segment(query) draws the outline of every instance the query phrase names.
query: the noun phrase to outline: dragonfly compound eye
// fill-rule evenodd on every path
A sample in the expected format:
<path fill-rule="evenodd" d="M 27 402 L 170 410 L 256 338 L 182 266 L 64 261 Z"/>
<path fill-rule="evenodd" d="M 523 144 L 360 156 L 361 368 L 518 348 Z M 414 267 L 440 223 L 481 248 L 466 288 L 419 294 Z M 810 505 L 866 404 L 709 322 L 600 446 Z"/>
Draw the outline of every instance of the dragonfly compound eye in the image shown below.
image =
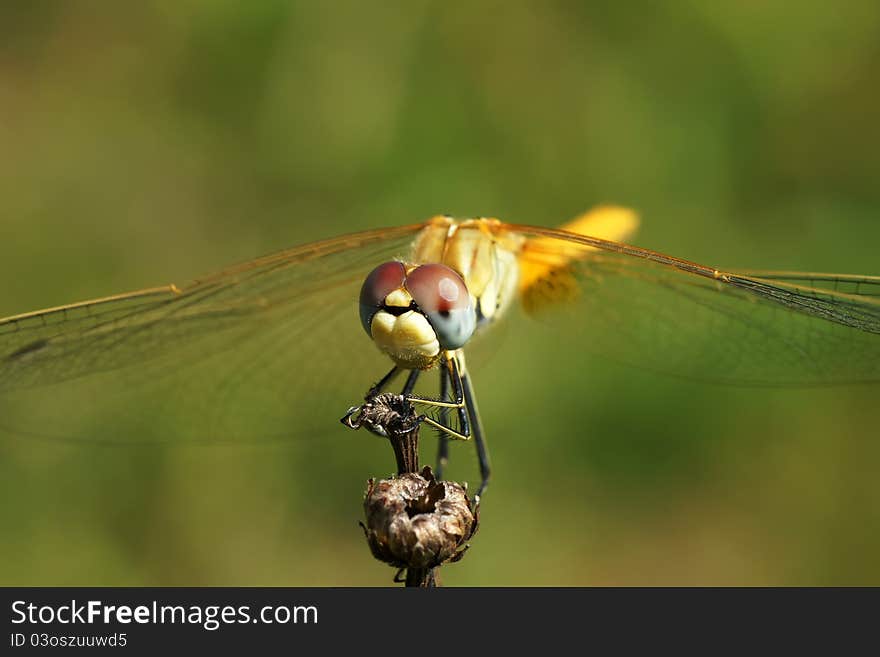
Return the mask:
<path fill-rule="evenodd" d="M 392 292 L 403 287 L 406 276 L 406 270 L 401 262 L 392 261 L 381 264 L 371 271 L 364 281 L 360 294 L 360 317 L 362 324 L 368 335 L 371 334 L 371 325 L 373 317 L 382 307 L 387 296 Z"/>
<path fill-rule="evenodd" d="M 476 315 L 469 292 L 461 276 L 449 267 L 441 264 L 426 264 L 413 269 L 406 277 L 405 286 L 420 310 L 429 321 L 436 334 L 440 345 L 445 349 L 457 349 L 463 346 L 471 336 L 476 326 Z"/>

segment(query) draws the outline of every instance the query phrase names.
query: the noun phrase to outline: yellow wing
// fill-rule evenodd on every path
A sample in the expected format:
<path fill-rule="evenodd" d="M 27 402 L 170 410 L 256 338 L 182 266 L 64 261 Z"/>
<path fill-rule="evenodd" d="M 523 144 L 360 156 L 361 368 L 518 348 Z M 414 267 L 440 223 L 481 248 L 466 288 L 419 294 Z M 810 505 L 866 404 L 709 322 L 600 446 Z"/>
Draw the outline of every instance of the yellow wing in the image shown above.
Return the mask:
<path fill-rule="evenodd" d="M 880 277 L 796 272 L 742 271 L 711 267 L 608 239 L 559 230 L 505 223 L 499 228 L 525 236 L 526 242 L 519 256 L 524 276 L 520 291 L 524 309 L 530 314 L 558 315 L 551 323 L 554 339 L 567 342 L 569 355 L 597 354 L 645 368 L 705 380 L 737 384 L 780 385 L 838 384 L 880 381 Z M 626 233 L 634 224 L 632 219 L 594 223 L 609 232 Z M 589 214 L 574 226 L 579 230 L 590 227 Z"/>
<path fill-rule="evenodd" d="M 579 258 L 592 247 L 574 243 L 570 244 L 553 238 L 534 237 L 527 242 L 520 264 L 519 290 L 525 309 L 531 314 L 539 311 L 546 304 L 563 302 L 573 299 L 577 289 L 577 282 L 564 275 L 564 269 L 572 259 Z M 613 205 L 600 205 L 586 212 L 560 227 L 560 231 L 616 242 L 627 242 L 636 232 L 639 226 L 639 217 L 633 209 Z"/>

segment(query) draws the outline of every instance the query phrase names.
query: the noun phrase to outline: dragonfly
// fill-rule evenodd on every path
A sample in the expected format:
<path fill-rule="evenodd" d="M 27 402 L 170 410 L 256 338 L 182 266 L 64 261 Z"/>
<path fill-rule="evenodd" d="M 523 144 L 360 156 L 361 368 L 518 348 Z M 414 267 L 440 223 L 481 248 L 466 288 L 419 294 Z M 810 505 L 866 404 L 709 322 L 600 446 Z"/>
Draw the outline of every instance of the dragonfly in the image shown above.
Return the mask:
<path fill-rule="evenodd" d="M 536 319 L 575 357 L 583 353 L 713 383 L 800 386 L 880 382 L 880 277 L 845 274 L 743 270 L 708 266 L 629 244 L 640 223 L 635 211 L 610 204 L 594 208 L 557 229 L 509 223 L 493 218 L 456 219 L 440 215 L 420 223 L 353 233 L 272 253 L 181 285 L 171 284 L 0 318 L 0 431 L 21 437 L 98 442 L 243 442 L 324 436 L 351 398 L 375 395 L 406 371 L 401 395 L 427 410 L 419 418 L 439 431 L 438 472 L 449 462 L 449 439 L 474 441 L 480 472 L 479 496 L 491 477 L 486 435 L 476 404 L 472 355 L 493 350 L 492 327 Z M 415 394 L 420 375 L 429 370 L 439 371 L 437 394 Z M 364 385 L 388 366 L 392 369 L 371 386 Z"/>

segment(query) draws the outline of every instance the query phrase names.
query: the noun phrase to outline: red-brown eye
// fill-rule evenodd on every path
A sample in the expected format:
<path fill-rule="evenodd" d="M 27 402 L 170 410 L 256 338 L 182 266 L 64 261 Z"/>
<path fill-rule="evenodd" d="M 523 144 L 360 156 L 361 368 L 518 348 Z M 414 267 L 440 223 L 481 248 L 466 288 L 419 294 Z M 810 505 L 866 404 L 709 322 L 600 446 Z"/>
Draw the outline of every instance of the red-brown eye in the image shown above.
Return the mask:
<path fill-rule="evenodd" d="M 455 309 L 464 309 L 470 305 L 470 297 L 464 282 L 460 276 L 453 269 L 441 264 L 425 264 L 414 269 L 406 278 L 405 286 L 412 296 L 416 303 L 423 312 L 446 312 Z"/>
<path fill-rule="evenodd" d="M 394 261 L 384 263 L 376 267 L 366 278 L 361 289 L 360 298 L 360 303 L 381 308 L 385 298 L 390 292 L 403 286 L 406 275 L 405 269 L 402 263 Z"/>
<path fill-rule="evenodd" d="M 476 326 L 476 316 L 467 287 L 459 274 L 447 266 L 439 264 L 424 264 L 411 271 L 406 278 L 405 285 L 421 313 L 428 319 L 443 349 L 457 349 L 463 346 L 471 336 Z"/>
<path fill-rule="evenodd" d="M 374 315 L 382 306 L 387 295 L 393 291 L 403 286 L 406 276 L 404 265 L 399 262 L 393 261 L 384 263 L 376 267 L 366 278 L 362 286 L 360 294 L 360 316 L 362 323 L 369 336 L 371 323 Z"/>

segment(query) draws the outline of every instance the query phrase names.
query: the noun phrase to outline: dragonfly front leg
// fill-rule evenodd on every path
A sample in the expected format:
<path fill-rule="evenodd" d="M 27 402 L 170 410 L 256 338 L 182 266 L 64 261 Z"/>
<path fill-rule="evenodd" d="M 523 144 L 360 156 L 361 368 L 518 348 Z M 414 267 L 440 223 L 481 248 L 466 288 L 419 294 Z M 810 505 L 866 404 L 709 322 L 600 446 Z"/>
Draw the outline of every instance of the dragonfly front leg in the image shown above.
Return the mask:
<path fill-rule="evenodd" d="M 395 365 L 382 379 L 370 388 L 365 396 L 365 400 L 375 396 L 380 393 L 382 389 L 386 386 L 399 375 L 401 368 Z"/>
<path fill-rule="evenodd" d="M 401 368 L 395 365 L 392 369 L 367 391 L 364 399 L 370 399 L 378 394 L 392 381 L 400 374 Z M 421 370 L 410 370 L 407 380 L 401 393 L 404 397 L 410 395 L 416 384 Z"/>
<path fill-rule="evenodd" d="M 410 371 L 410 374 L 408 375 L 407 380 L 401 393 L 405 397 L 409 397 L 414 389 L 422 370 L 415 369 Z"/>

